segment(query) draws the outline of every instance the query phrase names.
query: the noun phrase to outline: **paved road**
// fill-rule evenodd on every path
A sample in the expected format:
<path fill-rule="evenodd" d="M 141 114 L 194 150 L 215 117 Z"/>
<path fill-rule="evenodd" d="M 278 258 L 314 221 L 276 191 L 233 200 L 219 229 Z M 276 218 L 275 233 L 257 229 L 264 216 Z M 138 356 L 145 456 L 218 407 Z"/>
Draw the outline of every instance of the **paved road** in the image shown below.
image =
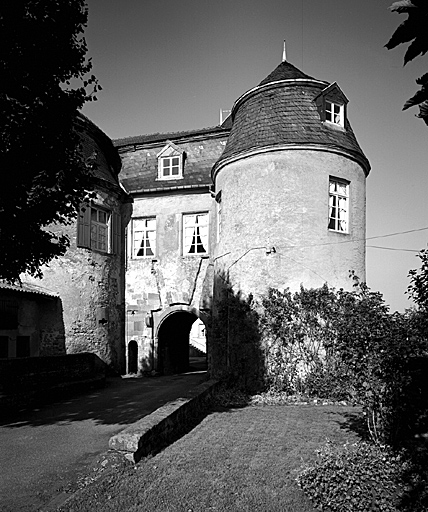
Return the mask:
<path fill-rule="evenodd" d="M 206 378 L 204 372 L 182 375 L 136 379 L 109 379 L 105 388 L 61 402 L 43 406 L 38 409 L 28 409 L 0 418 L 0 512 L 31 512 L 41 510 L 61 496 L 62 490 L 83 474 L 99 455 L 107 450 L 109 438 L 145 415 L 149 414 L 166 403 L 182 396 Z"/>

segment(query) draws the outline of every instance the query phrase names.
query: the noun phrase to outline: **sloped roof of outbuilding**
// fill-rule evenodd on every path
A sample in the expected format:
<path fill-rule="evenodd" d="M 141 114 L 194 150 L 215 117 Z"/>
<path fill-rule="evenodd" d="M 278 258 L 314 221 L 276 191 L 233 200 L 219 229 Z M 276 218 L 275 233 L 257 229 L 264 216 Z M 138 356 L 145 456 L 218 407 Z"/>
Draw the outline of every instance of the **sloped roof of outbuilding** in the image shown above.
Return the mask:
<path fill-rule="evenodd" d="M 19 293 L 23 293 L 27 294 L 38 295 L 48 298 L 58 298 L 59 296 L 57 293 L 40 286 L 30 283 L 24 282 L 20 284 L 12 284 L 5 282 L 7 281 L 0 280 L 0 290 L 6 290 L 10 292 Z"/>
<path fill-rule="evenodd" d="M 283 62 L 256 87 L 248 91 L 236 101 L 232 111 L 233 124 L 224 152 L 214 166 L 212 172 L 213 178 L 218 170 L 229 162 L 262 151 L 281 149 L 288 147 L 304 147 L 343 152 L 360 163 L 368 175 L 370 166 L 356 139 L 348 120 L 346 118 L 344 129 L 328 125 L 322 121 L 315 100 L 329 84 L 306 75 L 288 62 Z"/>

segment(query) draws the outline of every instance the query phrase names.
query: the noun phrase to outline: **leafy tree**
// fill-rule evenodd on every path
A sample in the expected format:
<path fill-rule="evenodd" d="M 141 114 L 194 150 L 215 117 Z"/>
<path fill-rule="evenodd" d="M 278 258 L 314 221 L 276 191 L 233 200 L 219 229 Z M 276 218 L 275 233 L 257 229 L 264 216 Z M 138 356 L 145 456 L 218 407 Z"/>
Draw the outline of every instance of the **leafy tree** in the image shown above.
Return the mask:
<path fill-rule="evenodd" d="M 86 58 L 87 48 L 83 33 L 88 15 L 85 0 L 2 0 L 0 7 L 0 67 L 2 79 L 0 83 L 0 167 L 1 175 L 0 198 L 0 278 L 12 281 L 19 279 L 19 275 L 24 272 L 37 276 L 41 275 L 40 267 L 53 258 L 64 254 L 69 244 L 69 239 L 58 230 L 49 229 L 49 225 L 66 225 L 75 218 L 78 206 L 91 186 L 90 166 L 85 164 L 79 147 L 80 139 L 75 126 L 77 111 L 85 102 L 95 99 L 94 93 L 100 88 L 95 77 L 89 75 L 92 63 Z"/>
<path fill-rule="evenodd" d="M 406 43 L 410 43 L 404 57 L 404 65 L 419 55 L 424 55 L 428 50 L 428 0 L 401 0 L 393 3 L 390 8 L 393 11 L 400 13 L 408 13 L 408 18 L 402 23 L 401 23 L 385 46 L 388 49 L 392 49 L 401 44 Z M 418 117 L 423 119 L 428 126 L 428 72 L 415 81 L 421 88 L 413 97 L 406 101 L 403 108 L 405 110 L 415 105 L 419 105 L 420 111 Z"/>
<path fill-rule="evenodd" d="M 418 256 L 421 261 L 420 269 L 409 270 L 410 284 L 407 292 L 423 313 L 428 314 L 428 249 L 424 249 L 419 252 Z"/>

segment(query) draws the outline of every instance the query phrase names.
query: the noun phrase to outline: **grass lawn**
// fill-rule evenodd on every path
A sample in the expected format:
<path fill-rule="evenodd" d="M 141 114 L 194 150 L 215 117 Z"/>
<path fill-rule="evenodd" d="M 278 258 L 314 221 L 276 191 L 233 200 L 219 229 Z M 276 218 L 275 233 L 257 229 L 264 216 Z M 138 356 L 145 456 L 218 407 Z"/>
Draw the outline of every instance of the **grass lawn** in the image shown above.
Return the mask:
<path fill-rule="evenodd" d="M 84 488 L 59 509 L 64 512 L 91 511 L 123 511 L 190 512 L 222 511 L 311 512 L 315 510 L 295 482 L 296 475 L 303 462 L 314 458 L 316 449 L 320 447 L 327 438 L 339 444 L 357 440 L 357 435 L 349 428 L 360 409 L 343 406 L 282 405 L 278 406 L 249 406 L 238 409 L 228 409 L 211 413 L 189 433 L 155 456 L 107 474 L 98 481 Z"/>

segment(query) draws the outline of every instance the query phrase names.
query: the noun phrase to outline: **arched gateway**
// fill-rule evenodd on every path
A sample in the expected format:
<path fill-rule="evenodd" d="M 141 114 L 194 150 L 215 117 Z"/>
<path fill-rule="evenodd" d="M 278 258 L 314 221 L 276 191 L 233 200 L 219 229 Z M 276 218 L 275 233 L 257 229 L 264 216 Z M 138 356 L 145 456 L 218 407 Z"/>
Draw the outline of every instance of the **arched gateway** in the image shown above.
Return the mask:
<path fill-rule="evenodd" d="M 157 357 L 156 366 L 157 371 L 166 375 L 185 372 L 189 370 L 190 333 L 193 325 L 198 318 L 206 325 L 207 319 L 205 314 L 196 309 L 186 305 L 175 305 L 170 307 L 160 314 L 158 318 L 154 317 L 155 347 L 155 352 Z"/>

